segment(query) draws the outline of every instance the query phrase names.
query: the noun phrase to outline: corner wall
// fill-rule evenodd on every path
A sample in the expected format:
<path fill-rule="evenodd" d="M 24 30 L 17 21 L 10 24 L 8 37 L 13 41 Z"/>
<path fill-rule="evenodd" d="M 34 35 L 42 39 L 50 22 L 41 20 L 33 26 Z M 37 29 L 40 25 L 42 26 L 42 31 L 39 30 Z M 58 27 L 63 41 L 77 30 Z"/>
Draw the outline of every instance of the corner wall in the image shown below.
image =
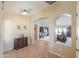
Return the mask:
<path fill-rule="evenodd" d="M 14 39 L 20 37 L 21 34 L 23 34 L 28 37 L 29 40 L 30 32 L 30 17 L 29 16 L 15 15 L 5 14 L 4 17 L 4 34 L 3 47 L 4 52 L 9 51 L 7 50 L 12 50 L 14 47 Z M 18 25 L 22 28 L 19 30 L 17 29 L 17 25 Z M 23 29 L 24 26 L 26 26 L 26 30 Z"/>
<path fill-rule="evenodd" d="M 0 13 L 0 57 L 3 57 L 3 26 L 4 28 L 3 21 L 3 15 L 4 14 Z"/>

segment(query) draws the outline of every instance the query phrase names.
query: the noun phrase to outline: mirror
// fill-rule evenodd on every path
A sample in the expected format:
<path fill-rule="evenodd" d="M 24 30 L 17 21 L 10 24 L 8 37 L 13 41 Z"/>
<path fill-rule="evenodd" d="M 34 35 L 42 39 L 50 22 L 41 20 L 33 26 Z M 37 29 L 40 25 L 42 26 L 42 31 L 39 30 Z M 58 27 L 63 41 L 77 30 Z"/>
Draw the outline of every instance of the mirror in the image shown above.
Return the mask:
<path fill-rule="evenodd" d="M 61 44 L 66 46 L 71 47 L 72 42 L 71 35 L 71 15 L 69 14 L 62 14 L 64 15 L 60 15 L 60 16 L 56 18 L 56 22 L 55 31 L 56 39 L 56 43 Z"/>

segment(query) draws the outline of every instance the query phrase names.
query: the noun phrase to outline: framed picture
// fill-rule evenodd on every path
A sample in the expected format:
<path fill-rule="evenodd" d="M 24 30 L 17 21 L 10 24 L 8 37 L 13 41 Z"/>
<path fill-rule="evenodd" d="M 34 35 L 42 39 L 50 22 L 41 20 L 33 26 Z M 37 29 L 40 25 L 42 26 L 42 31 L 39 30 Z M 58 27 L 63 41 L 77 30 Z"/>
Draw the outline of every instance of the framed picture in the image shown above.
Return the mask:
<path fill-rule="evenodd" d="M 23 29 L 26 30 L 27 28 L 27 26 L 24 26 Z"/>
<path fill-rule="evenodd" d="M 21 29 L 20 25 L 17 25 L 17 29 L 20 30 Z"/>

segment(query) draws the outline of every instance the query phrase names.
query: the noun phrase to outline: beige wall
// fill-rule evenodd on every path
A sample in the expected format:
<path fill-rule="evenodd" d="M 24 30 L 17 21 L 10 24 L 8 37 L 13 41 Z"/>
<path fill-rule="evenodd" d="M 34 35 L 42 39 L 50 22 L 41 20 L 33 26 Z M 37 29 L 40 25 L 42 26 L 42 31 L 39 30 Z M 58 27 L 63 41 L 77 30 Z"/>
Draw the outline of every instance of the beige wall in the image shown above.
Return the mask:
<path fill-rule="evenodd" d="M 29 16 L 15 15 L 5 14 L 4 17 L 4 37 L 3 44 L 4 42 L 3 46 L 4 44 L 3 48 L 4 46 L 4 51 L 6 51 L 10 50 L 14 48 L 14 38 L 18 38 L 21 34 L 23 34 L 28 37 L 30 36 L 30 17 Z M 17 25 L 20 25 L 21 29 L 19 30 L 17 29 Z M 27 29 L 25 30 L 24 31 L 23 26 L 27 26 Z"/>
<path fill-rule="evenodd" d="M 3 57 L 3 21 L 2 18 L 3 20 L 3 15 L 4 14 L 0 13 L 0 57 Z"/>
<path fill-rule="evenodd" d="M 50 22 L 49 26 L 50 34 L 49 33 L 50 37 L 49 47 L 49 51 L 51 51 L 57 54 L 62 56 L 63 57 L 75 57 L 76 53 L 75 48 L 76 50 L 76 2 L 57 2 L 55 3 L 51 6 L 50 7 L 45 9 L 38 13 L 32 16 L 32 21 L 31 21 L 32 25 L 31 23 L 31 30 L 32 28 L 31 33 L 32 38 L 34 34 L 33 28 L 34 29 L 33 23 L 32 22 L 34 20 L 36 20 L 40 18 L 48 18 L 49 24 Z M 53 33 L 54 30 L 55 18 L 62 14 L 65 14 L 63 13 L 68 13 L 72 15 L 72 27 L 71 25 L 72 29 L 72 46 L 70 48 L 65 46 L 56 44 L 55 42 L 54 35 L 54 31 Z M 34 39 L 33 40 L 34 42 Z"/>

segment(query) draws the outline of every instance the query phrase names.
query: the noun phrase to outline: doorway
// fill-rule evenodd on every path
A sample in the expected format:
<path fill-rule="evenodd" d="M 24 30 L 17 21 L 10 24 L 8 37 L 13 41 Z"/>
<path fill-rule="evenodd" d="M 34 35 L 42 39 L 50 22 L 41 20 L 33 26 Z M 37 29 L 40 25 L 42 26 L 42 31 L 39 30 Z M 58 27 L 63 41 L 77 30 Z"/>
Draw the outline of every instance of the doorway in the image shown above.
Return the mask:
<path fill-rule="evenodd" d="M 40 40 L 44 41 L 49 42 L 49 26 L 48 19 L 46 18 L 41 18 L 39 19 L 38 19 L 34 21 L 33 20 L 34 26 L 34 40 L 36 41 Z"/>

